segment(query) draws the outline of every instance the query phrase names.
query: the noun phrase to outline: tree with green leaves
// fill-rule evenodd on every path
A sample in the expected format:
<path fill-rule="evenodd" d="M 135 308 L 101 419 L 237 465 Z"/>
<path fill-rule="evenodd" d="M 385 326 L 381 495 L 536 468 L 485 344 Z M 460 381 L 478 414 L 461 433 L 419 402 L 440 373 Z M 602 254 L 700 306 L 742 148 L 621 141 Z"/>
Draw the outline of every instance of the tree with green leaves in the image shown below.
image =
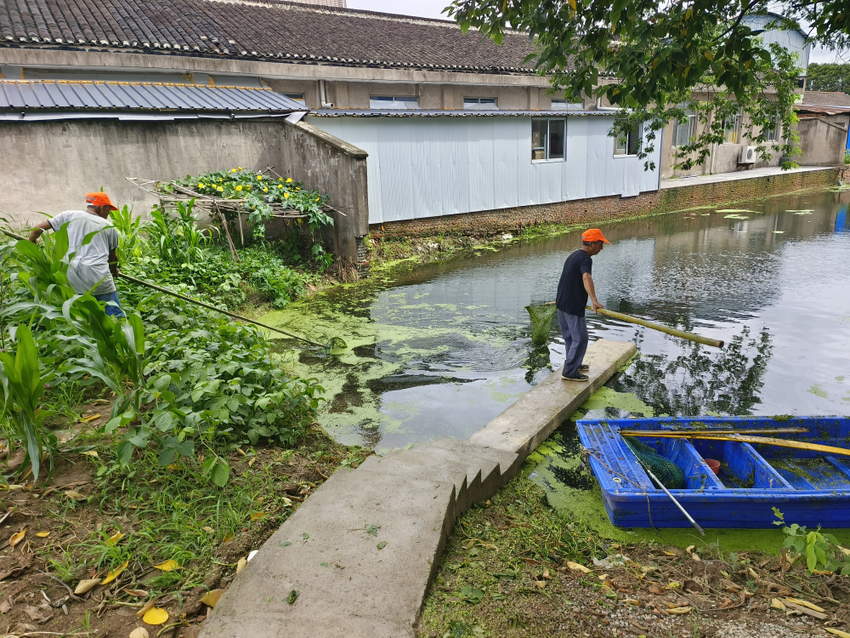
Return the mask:
<path fill-rule="evenodd" d="M 850 64 L 843 64 L 829 63 L 827 64 L 813 64 L 809 65 L 807 75 L 807 89 L 812 91 L 833 92 L 842 92 L 850 94 Z"/>
<path fill-rule="evenodd" d="M 549 76 L 554 90 L 575 98 L 584 95 L 601 98 L 623 108 L 611 132 L 618 136 L 640 124 L 646 135 L 638 154 L 645 158 L 653 151 L 658 132 L 670 121 L 684 122 L 690 111 L 701 124 L 678 149 L 677 166 L 687 169 L 706 160 L 713 144 L 722 143 L 729 119 L 742 115 L 741 133 L 757 146 L 764 161 L 772 155 L 767 143 L 779 127 L 785 139 L 777 141 L 786 157 L 796 151 L 794 96 L 799 73 L 794 54 L 773 43 L 768 45 L 758 34 L 771 29 L 799 29 L 800 21 L 810 25 L 808 37 L 832 49 L 846 47 L 850 30 L 850 8 L 845 0 L 788 0 L 770 3 L 765 0 L 691 0 L 613 0 L 455 0 L 446 10 L 465 30 L 474 27 L 499 44 L 507 30 L 529 33 L 536 43 L 535 61 L 538 71 Z M 767 15 L 767 25 L 752 19 Z"/>

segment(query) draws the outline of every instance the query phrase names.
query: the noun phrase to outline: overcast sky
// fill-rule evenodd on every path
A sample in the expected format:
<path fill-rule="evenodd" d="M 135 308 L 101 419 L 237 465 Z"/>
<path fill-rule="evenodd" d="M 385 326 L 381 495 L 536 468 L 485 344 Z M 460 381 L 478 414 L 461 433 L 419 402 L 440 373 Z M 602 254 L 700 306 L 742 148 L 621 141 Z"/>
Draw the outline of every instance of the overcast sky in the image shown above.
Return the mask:
<path fill-rule="evenodd" d="M 425 17 L 441 19 L 447 19 L 446 15 L 441 12 L 452 0 L 348 0 L 347 4 L 349 8 Z M 816 48 L 811 52 L 810 62 L 823 63 L 848 61 L 843 59 L 836 60 L 835 53 Z M 845 54 L 843 57 L 850 60 L 850 55 Z"/>

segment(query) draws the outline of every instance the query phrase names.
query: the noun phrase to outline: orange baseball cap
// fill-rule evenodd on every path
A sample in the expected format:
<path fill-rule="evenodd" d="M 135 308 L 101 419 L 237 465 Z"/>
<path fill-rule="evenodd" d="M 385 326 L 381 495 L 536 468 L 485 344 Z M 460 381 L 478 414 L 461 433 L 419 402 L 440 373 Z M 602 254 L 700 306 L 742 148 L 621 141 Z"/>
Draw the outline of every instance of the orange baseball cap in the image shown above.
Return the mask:
<path fill-rule="evenodd" d="M 605 243 L 610 244 L 610 243 L 604 236 L 600 230 L 594 228 L 586 231 L 582 234 L 582 240 L 585 242 L 590 242 L 601 241 Z"/>
<path fill-rule="evenodd" d="M 112 210 L 118 210 L 118 208 L 113 205 L 108 195 L 103 192 L 94 192 L 86 194 L 85 199 L 87 203 L 93 206 L 108 206 Z"/>

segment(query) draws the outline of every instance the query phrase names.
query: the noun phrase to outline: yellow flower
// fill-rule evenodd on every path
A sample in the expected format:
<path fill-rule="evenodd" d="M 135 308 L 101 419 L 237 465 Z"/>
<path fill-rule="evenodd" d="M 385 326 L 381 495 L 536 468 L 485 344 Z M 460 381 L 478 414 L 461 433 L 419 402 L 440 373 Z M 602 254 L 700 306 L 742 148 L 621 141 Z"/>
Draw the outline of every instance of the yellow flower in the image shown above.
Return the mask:
<path fill-rule="evenodd" d="M 283 180 L 283 178 L 280 178 L 277 180 L 282 182 Z"/>
<path fill-rule="evenodd" d="M 316 198 L 315 201 L 318 202 L 320 201 L 320 198 Z"/>
<path fill-rule="evenodd" d="M 223 192 L 223 187 L 219 186 L 218 188 L 217 186 L 217 190 L 220 192 Z"/>
<path fill-rule="evenodd" d="M 299 191 L 301 190 L 300 187 L 296 187 L 296 190 Z"/>
<path fill-rule="evenodd" d="M 237 187 L 236 185 L 236 191 L 241 191 L 243 189 L 242 185 L 238 185 Z"/>
<path fill-rule="evenodd" d="M 250 190 L 251 190 L 252 186 L 249 184 L 248 186 L 247 184 L 247 189 Z"/>
<path fill-rule="evenodd" d="M 262 175 L 258 175 L 257 178 L 258 180 L 262 180 L 263 178 L 263 176 Z"/>
<path fill-rule="evenodd" d="M 220 177 L 219 180 L 219 182 L 222 182 L 223 180 L 224 179 Z"/>
<path fill-rule="evenodd" d="M 277 187 L 278 189 L 282 189 L 283 187 L 282 185 L 278 185 Z"/>
<path fill-rule="evenodd" d="M 266 188 L 263 188 L 263 192 L 265 193 L 268 192 L 269 188 L 268 190 L 268 187 L 264 187 Z"/>
<path fill-rule="evenodd" d="M 292 178 L 287 178 L 286 183 L 291 183 L 293 181 Z"/>
<path fill-rule="evenodd" d="M 205 184 L 203 183 L 199 183 L 198 186 L 198 188 L 202 188 L 201 189 L 205 188 Z"/>
<path fill-rule="evenodd" d="M 242 170 L 242 167 L 240 166 L 237 168 L 240 170 Z"/>
<path fill-rule="evenodd" d="M 284 193 L 284 198 L 289 198 L 290 196 L 291 195 L 287 192 L 288 193 Z"/>
<path fill-rule="evenodd" d="M 235 167 L 233 170 L 232 168 L 232 172 L 235 172 L 233 173 L 237 172 L 237 170 Z"/>

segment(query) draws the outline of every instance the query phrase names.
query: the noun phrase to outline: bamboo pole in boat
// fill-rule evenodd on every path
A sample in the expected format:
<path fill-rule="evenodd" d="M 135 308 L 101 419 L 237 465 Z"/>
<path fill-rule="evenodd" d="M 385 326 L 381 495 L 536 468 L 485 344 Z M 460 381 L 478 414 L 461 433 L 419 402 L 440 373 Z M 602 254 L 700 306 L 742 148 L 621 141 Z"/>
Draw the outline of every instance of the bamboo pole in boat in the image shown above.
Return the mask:
<path fill-rule="evenodd" d="M 791 427 L 787 428 L 745 429 L 693 429 L 663 430 L 619 430 L 622 436 L 677 438 L 675 437 L 688 438 L 695 434 L 702 434 L 718 436 L 722 435 L 735 434 L 759 435 L 764 434 L 788 434 L 807 433 L 808 429 L 797 427 Z"/>
<path fill-rule="evenodd" d="M 850 449 L 841 448 L 837 447 L 791 440 L 770 437 L 750 436 L 733 434 L 723 435 L 714 435 L 702 433 L 689 433 L 683 438 L 691 438 L 705 440 L 719 440 L 726 441 L 743 442 L 755 444 L 760 444 L 832 454 L 850 457 Z M 645 433 L 636 433 L 631 436 L 644 436 L 653 437 L 658 436 L 653 434 L 648 435 Z"/>
<path fill-rule="evenodd" d="M 714 347 L 723 348 L 725 341 L 713 339 L 692 333 L 676 329 L 636 317 L 629 315 L 605 309 L 600 309 L 595 312 L 622 321 L 639 325 L 675 336 Z M 554 305 L 555 302 L 546 302 L 546 305 Z M 594 309 L 589 306 L 585 306 L 589 311 Z"/>

